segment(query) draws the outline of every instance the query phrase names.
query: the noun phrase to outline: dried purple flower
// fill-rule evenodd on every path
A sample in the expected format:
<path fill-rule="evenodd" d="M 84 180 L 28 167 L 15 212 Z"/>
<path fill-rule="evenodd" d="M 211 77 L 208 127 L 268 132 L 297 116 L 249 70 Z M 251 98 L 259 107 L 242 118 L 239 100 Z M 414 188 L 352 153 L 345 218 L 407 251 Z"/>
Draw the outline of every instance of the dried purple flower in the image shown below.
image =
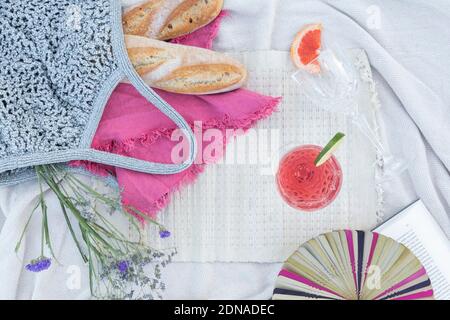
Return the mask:
<path fill-rule="evenodd" d="M 171 233 L 167 230 L 161 229 L 163 230 L 160 230 L 159 234 L 161 239 L 163 239 L 167 238 L 171 236 Z"/>
<path fill-rule="evenodd" d="M 128 261 L 123 260 L 123 261 L 118 262 L 117 267 L 120 273 L 122 274 L 126 274 L 128 271 L 129 265 Z"/>
<path fill-rule="evenodd" d="M 43 256 L 41 257 L 40 257 L 31 261 L 30 263 L 26 265 L 25 269 L 31 272 L 40 272 L 48 269 L 51 265 L 51 259 Z"/>

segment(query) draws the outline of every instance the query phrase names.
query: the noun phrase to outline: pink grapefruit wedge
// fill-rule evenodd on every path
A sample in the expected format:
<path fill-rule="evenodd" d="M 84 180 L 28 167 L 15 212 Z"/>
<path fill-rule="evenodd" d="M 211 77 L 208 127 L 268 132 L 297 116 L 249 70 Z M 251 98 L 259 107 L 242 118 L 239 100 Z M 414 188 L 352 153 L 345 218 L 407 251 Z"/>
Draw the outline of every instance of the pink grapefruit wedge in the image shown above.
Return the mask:
<path fill-rule="evenodd" d="M 315 59 L 320 55 L 321 44 L 322 24 L 308 24 L 301 29 L 296 36 L 292 44 L 291 49 L 291 57 L 294 64 L 300 69 L 305 69 L 312 73 L 320 73 L 320 67 L 319 63 Z"/>

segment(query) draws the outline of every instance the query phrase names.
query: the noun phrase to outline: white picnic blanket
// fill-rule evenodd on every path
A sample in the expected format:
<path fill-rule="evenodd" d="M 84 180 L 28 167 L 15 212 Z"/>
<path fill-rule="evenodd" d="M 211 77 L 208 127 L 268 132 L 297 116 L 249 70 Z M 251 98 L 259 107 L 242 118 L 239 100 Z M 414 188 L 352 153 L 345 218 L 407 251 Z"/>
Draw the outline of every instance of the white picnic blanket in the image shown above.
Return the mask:
<path fill-rule="evenodd" d="M 450 175 L 450 145 L 447 138 L 450 133 L 450 92 L 447 87 L 450 80 L 450 41 L 450 27 L 450 2 L 446 0 L 400 0 L 396 1 L 378 0 L 342 0 L 316 1 L 294 0 L 225 0 L 225 6 L 233 16 L 225 22 L 214 47 L 219 51 L 268 50 L 287 50 L 295 33 L 302 25 L 312 22 L 323 22 L 326 28 L 335 34 L 335 38 L 349 47 L 361 47 L 366 51 L 373 66 L 382 105 L 381 114 L 386 132 L 386 138 L 392 149 L 402 153 L 405 158 L 412 159 L 409 174 L 384 186 L 385 214 L 389 216 L 418 198 L 422 199 L 448 236 L 450 236 Z M 208 263 L 177 263 L 169 266 L 165 274 L 167 285 L 166 298 L 254 299 L 270 297 L 280 264 Z M 35 185 L 28 184 L 13 188 L 1 190 L 0 207 L 7 219 L 0 236 L 0 298 L 82 298 L 87 296 L 86 286 L 76 291 L 60 286 L 67 275 L 63 269 L 52 275 L 33 277 L 22 273 L 23 264 L 10 253 L 16 243 L 7 237 L 18 226 L 14 218 L 30 209 L 29 204 Z M 74 259 L 75 250 L 66 250 L 65 259 Z M 57 235 L 63 247 L 65 235 Z"/>

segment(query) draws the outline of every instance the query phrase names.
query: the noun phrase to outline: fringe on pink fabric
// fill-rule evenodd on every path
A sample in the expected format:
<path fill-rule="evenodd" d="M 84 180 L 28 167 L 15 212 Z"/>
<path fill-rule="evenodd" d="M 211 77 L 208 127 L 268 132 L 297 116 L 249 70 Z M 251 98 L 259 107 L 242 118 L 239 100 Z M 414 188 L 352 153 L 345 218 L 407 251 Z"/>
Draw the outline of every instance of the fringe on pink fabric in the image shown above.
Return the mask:
<path fill-rule="evenodd" d="M 225 119 L 220 120 L 214 119 L 204 125 L 202 130 L 205 130 L 213 128 L 221 130 L 224 138 L 224 149 L 226 149 L 226 144 L 229 142 L 230 138 L 234 138 L 235 136 L 228 137 L 225 132 L 226 130 L 233 129 L 237 130 L 239 129 L 243 130 L 243 133 L 254 126 L 257 122 L 270 116 L 276 109 L 282 98 L 271 98 L 266 105 L 259 111 L 254 113 L 246 119 L 233 120 L 228 117 Z M 180 190 L 184 187 L 195 182 L 199 174 L 203 172 L 206 165 L 207 164 L 203 163 L 201 164 L 194 164 L 183 173 L 183 177 L 176 183 L 172 185 L 168 191 L 163 194 L 157 199 L 150 203 L 146 209 L 140 208 L 152 217 L 155 217 L 158 212 L 163 209 L 169 204 L 173 193 Z M 141 144 L 146 144 L 148 145 L 154 143 L 150 140 L 144 139 L 136 143 Z M 124 205 L 135 206 L 135 203 L 130 202 L 126 197 L 123 199 Z M 171 136 L 165 131 L 160 133 L 167 138 Z M 135 144 L 127 144 L 128 148 L 137 145 Z M 220 158 L 215 159 L 220 161 Z"/>
<path fill-rule="evenodd" d="M 224 152 L 231 136 L 227 136 L 228 129 L 244 132 L 249 129 L 257 122 L 271 115 L 282 99 L 262 95 L 245 89 L 239 89 L 228 93 L 204 96 L 187 96 L 156 90 L 158 94 L 178 111 L 195 130 L 201 126 L 202 135 L 198 137 L 202 142 L 199 152 L 202 156 L 188 169 L 181 173 L 170 175 L 158 175 L 146 174 L 84 161 L 75 161 L 70 164 L 75 167 L 82 167 L 99 176 L 115 176 L 122 191 L 122 200 L 125 206 L 131 206 L 153 217 L 169 203 L 171 194 L 186 185 L 194 182 L 209 161 L 203 160 L 203 151 L 210 144 L 203 142 L 203 132 L 209 129 L 218 129 L 222 134 Z M 154 162 L 171 163 L 171 152 L 178 142 L 171 139 L 177 127 L 128 84 L 120 84 L 113 93 L 107 105 L 92 143 L 94 149 Z M 203 28 L 189 35 L 173 40 L 177 43 L 211 48 L 212 40 L 216 37 L 221 21 L 228 13 L 222 12 L 216 20 Z"/>

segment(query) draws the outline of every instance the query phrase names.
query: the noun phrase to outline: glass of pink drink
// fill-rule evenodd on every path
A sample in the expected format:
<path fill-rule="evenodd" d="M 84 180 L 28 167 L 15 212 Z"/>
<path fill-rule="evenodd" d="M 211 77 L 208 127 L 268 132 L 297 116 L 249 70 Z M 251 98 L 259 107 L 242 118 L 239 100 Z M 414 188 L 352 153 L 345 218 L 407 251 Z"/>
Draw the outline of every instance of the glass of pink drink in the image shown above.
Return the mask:
<path fill-rule="evenodd" d="M 334 155 L 325 163 L 317 168 L 314 162 L 323 148 L 313 145 L 305 145 L 294 149 L 284 156 L 281 160 L 276 178 L 279 191 L 282 197 L 291 207 L 305 211 L 313 211 L 321 209 L 329 205 L 334 201 L 341 189 L 343 177 L 341 168 Z"/>

